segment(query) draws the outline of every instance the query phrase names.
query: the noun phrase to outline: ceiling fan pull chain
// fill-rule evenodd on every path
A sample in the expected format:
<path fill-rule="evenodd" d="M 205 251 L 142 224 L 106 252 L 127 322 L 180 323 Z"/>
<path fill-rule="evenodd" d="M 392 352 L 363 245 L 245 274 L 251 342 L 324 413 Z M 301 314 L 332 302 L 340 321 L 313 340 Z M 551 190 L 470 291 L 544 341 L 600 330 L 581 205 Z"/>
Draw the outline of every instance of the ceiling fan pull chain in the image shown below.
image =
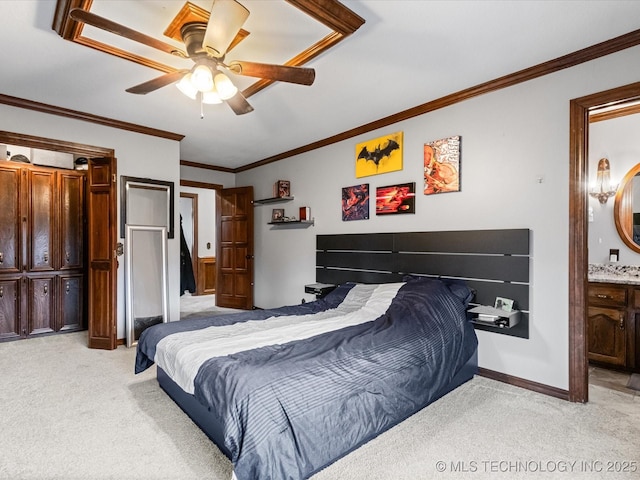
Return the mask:
<path fill-rule="evenodd" d="M 201 119 L 204 119 L 204 107 L 203 96 L 201 92 L 200 95 L 200 113 Z"/>

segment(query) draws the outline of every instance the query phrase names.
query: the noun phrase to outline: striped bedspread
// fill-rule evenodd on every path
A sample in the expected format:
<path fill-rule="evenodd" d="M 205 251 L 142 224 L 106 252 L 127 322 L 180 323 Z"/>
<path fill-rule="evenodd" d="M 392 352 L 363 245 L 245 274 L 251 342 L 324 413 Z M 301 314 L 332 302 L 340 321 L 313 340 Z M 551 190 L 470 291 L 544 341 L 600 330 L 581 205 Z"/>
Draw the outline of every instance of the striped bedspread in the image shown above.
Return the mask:
<path fill-rule="evenodd" d="M 345 454 L 416 412 L 432 401 L 473 354 L 477 345 L 475 334 L 464 313 L 469 289 L 451 288 L 439 280 L 421 279 L 402 283 L 375 285 L 344 284 L 322 300 L 296 306 L 157 325 L 144 331 L 138 344 L 136 371 L 142 371 L 155 362 L 185 391 L 192 394 L 218 418 L 225 434 L 225 446 L 231 454 L 237 480 L 296 479 L 307 478 Z"/>

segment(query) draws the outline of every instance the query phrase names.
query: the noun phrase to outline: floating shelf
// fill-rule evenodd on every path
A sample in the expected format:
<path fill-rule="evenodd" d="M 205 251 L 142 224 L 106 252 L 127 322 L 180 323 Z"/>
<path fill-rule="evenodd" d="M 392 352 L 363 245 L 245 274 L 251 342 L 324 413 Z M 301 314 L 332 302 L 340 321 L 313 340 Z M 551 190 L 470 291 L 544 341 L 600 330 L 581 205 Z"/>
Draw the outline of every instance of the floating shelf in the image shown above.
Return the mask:
<path fill-rule="evenodd" d="M 289 196 L 287 197 L 278 197 L 268 198 L 256 200 L 253 201 L 254 205 L 259 205 L 275 203 L 279 203 L 284 202 L 291 201 L 295 198 L 293 196 Z"/>
<path fill-rule="evenodd" d="M 279 227 L 292 227 L 305 228 L 314 225 L 314 219 L 310 220 L 304 220 L 286 221 L 274 222 L 270 222 L 267 224 Z"/>

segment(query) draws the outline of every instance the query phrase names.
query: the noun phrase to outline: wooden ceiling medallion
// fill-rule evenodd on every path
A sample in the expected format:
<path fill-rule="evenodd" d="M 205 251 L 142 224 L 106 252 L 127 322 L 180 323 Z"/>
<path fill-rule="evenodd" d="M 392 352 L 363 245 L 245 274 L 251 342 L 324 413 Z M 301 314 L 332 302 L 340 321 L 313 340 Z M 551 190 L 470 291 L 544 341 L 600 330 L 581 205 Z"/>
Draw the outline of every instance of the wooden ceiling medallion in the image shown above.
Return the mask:
<path fill-rule="evenodd" d="M 333 31 L 288 61 L 283 65 L 301 66 L 328 50 L 354 32 L 365 23 L 364 19 L 336 0 L 285 0 L 290 4 L 324 25 Z M 166 73 L 178 72 L 176 68 L 98 41 L 82 35 L 83 23 L 70 18 L 69 13 L 74 7 L 89 11 L 94 0 L 57 0 L 52 27 L 59 35 L 65 39 Z M 187 1 L 163 33 L 168 37 L 181 42 L 180 28 L 187 22 L 208 22 L 209 12 Z M 274 80 L 262 79 L 252 84 L 242 92 L 245 97 L 251 96 L 274 82 Z M 250 34 L 242 28 L 231 44 L 228 51 Z"/>

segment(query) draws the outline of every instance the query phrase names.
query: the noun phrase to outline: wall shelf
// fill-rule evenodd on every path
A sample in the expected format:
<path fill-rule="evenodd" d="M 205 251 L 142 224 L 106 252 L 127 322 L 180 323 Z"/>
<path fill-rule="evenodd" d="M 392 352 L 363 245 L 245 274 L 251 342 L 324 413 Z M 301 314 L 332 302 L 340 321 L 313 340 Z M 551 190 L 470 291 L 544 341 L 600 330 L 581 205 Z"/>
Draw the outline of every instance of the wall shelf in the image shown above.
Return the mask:
<path fill-rule="evenodd" d="M 295 198 L 293 196 L 289 196 L 287 197 L 278 197 L 268 198 L 256 200 L 253 201 L 254 205 L 261 205 L 275 203 L 279 203 L 291 201 Z"/>
<path fill-rule="evenodd" d="M 268 225 L 272 225 L 278 227 L 305 228 L 314 225 L 314 219 L 310 220 L 303 220 L 287 221 L 273 222 L 269 222 Z"/>

